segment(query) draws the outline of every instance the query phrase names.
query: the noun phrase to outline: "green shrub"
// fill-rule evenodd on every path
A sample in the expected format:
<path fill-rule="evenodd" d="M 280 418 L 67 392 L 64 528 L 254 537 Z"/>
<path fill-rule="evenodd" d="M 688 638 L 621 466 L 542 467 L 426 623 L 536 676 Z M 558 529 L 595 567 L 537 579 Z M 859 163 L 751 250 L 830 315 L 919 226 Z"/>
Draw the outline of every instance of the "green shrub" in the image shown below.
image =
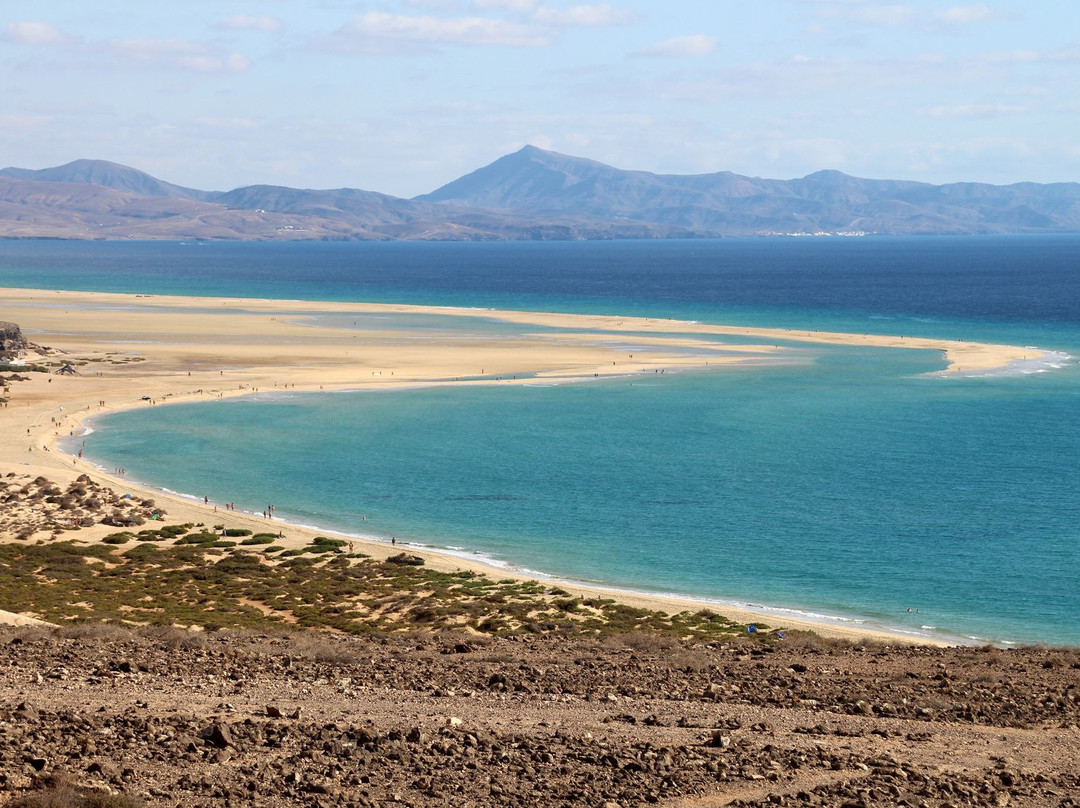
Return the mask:
<path fill-rule="evenodd" d="M 263 545 L 272 544 L 277 537 L 272 534 L 259 534 L 242 540 L 240 544 L 244 546 Z"/>
<path fill-rule="evenodd" d="M 177 544 L 192 544 L 205 545 L 218 541 L 219 537 L 216 533 L 201 532 L 187 535 L 177 540 Z"/>
<path fill-rule="evenodd" d="M 102 539 L 103 543 L 113 545 L 117 545 L 126 543 L 132 539 L 133 535 L 128 532 L 121 532 L 108 535 Z"/>
<path fill-rule="evenodd" d="M 236 537 L 251 536 L 253 532 L 249 529 L 239 528 L 229 528 L 224 531 L 225 536 Z"/>

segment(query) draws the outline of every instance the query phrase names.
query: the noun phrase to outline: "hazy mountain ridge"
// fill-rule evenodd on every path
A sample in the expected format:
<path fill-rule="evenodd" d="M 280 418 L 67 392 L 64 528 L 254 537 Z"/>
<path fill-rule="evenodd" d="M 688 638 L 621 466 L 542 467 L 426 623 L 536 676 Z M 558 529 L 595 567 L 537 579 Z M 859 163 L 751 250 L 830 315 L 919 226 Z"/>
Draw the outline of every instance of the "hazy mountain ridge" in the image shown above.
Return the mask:
<path fill-rule="evenodd" d="M 746 177 L 728 172 L 700 175 L 664 175 L 638 171 L 622 171 L 597 163 L 527 147 L 417 199 L 456 205 L 499 208 L 519 213 L 584 213 L 595 216 L 620 216 L 725 234 L 776 232 L 861 231 L 881 233 L 971 233 L 1080 230 L 1080 183 L 1047 184 L 1025 183 L 1003 186 L 975 183 L 935 185 L 910 181 L 861 179 L 827 169 L 790 181 Z"/>
<path fill-rule="evenodd" d="M 80 159 L 59 167 L 37 170 L 14 168 L 0 169 L 0 237 L 275 239 L 381 239 L 474 240 L 697 237 L 783 233 L 961 234 L 1080 231 L 1080 183 L 994 185 L 975 183 L 936 185 L 911 181 L 861 179 L 828 169 L 794 180 L 763 179 L 726 172 L 698 175 L 668 175 L 618 169 L 601 163 L 528 146 L 426 194 L 410 200 L 353 188 L 315 190 L 256 184 L 224 192 L 205 191 L 169 184 L 138 170 L 106 161 Z"/>
<path fill-rule="evenodd" d="M 211 201 L 220 192 L 210 192 L 181 187 L 159 180 L 144 172 L 109 161 L 80 159 L 61 166 L 39 170 L 12 168 L 0 169 L 0 177 L 41 182 L 78 183 L 96 185 L 147 196 Z"/>

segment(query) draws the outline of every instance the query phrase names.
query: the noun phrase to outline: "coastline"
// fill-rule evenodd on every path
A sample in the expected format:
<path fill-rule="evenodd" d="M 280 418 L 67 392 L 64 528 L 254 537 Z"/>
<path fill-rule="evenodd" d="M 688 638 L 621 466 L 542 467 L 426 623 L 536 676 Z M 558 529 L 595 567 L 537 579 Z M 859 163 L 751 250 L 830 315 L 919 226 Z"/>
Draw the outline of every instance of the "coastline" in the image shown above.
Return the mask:
<path fill-rule="evenodd" d="M 299 523 L 274 515 L 272 520 L 245 510 L 222 511 L 201 504 L 197 496 L 111 475 L 94 466 L 101 478 L 114 481 L 114 486 L 152 497 L 156 501 L 169 500 L 169 522 L 188 522 L 198 518 L 247 527 L 255 532 L 276 528 L 287 534 L 275 542 L 288 549 L 306 547 L 319 535 L 355 543 L 357 549 L 378 560 L 403 552 L 424 558 L 426 568 L 440 572 L 455 572 L 465 570 L 499 580 L 534 581 L 556 586 L 581 599 L 611 599 L 629 607 L 673 614 L 684 611 L 711 610 L 739 624 L 760 624 L 779 631 L 806 631 L 835 639 L 949 647 L 984 645 L 989 642 L 944 632 L 935 635 L 876 622 L 868 618 L 820 614 L 807 614 L 798 609 L 676 593 L 651 592 L 612 584 L 585 581 L 524 568 L 478 551 L 458 550 L 415 541 L 399 541 L 392 546 L 385 538 L 331 527 Z M 182 510 L 176 506 L 192 506 L 193 511 Z"/>
<path fill-rule="evenodd" d="M 30 340 L 62 350 L 73 359 L 87 359 L 77 376 L 30 374 L 31 381 L 13 384 L 11 405 L 0 411 L 0 422 L 14 439 L 0 444 L 0 470 L 46 475 L 86 473 L 118 489 L 140 489 L 167 500 L 170 517 L 188 522 L 217 519 L 213 506 L 138 485 L 55 450 L 61 434 L 75 432 L 87 417 L 142 406 L 180 402 L 249 395 L 255 392 L 382 389 L 437 384 L 505 384 L 587 380 L 598 376 L 794 360 L 775 344 L 735 345 L 697 339 L 694 335 L 750 337 L 787 342 L 926 349 L 943 353 L 954 372 L 985 371 L 1028 359 L 1035 349 L 944 340 L 706 325 L 668 320 L 410 306 L 209 298 L 178 298 L 5 289 L 13 310 L 9 318 L 19 323 Z M 741 623 L 762 622 L 771 626 L 814 631 L 825 636 L 945 645 L 952 642 L 871 627 L 778 617 L 776 610 L 743 608 L 723 603 L 633 592 L 569 581 L 564 583 L 589 596 L 614 597 L 628 605 L 671 612 L 712 608 Z M 412 334 L 400 329 L 353 329 L 299 322 L 294 318 L 343 313 L 487 318 L 522 326 L 563 329 L 568 333 L 525 334 L 511 341 L 460 334 L 449 348 L 441 342 L 443 332 Z M 471 558 L 408 545 L 435 570 L 469 569 L 523 580 L 533 576 Z M 289 525 L 291 547 L 328 531 Z M 380 541 L 354 537 L 375 558 L 391 555 L 390 546 Z M 267 522 L 258 516 L 229 511 L 229 521 L 265 529 Z M 645 355 L 624 353 L 627 342 L 644 347 Z M 79 538 L 95 538 L 100 526 L 80 532 Z M 544 582 L 562 582 L 544 575 Z"/>

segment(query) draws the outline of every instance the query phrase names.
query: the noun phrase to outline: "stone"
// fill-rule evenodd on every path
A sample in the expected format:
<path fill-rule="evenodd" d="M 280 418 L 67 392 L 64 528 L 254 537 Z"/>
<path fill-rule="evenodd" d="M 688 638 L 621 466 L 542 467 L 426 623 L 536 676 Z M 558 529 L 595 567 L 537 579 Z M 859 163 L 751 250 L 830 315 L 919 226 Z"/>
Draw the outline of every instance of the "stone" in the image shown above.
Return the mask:
<path fill-rule="evenodd" d="M 219 723 L 213 726 L 205 736 L 206 740 L 214 746 L 220 749 L 231 746 L 235 746 L 231 731 L 227 724 Z"/>
<path fill-rule="evenodd" d="M 732 747 L 732 740 L 730 736 L 725 734 L 719 730 L 715 730 L 712 734 L 708 744 L 709 746 L 726 749 Z"/>
<path fill-rule="evenodd" d="M 386 558 L 387 563 L 412 566 L 422 566 L 426 563 L 423 558 L 419 556 L 408 554 L 403 552 L 393 556 Z"/>
<path fill-rule="evenodd" d="M 91 774 L 98 774 L 101 778 L 111 781 L 119 781 L 121 774 L 120 768 L 114 762 L 107 760 L 95 760 L 87 767 L 86 771 Z"/>
<path fill-rule="evenodd" d="M 212 758 L 212 762 L 216 764 L 225 763 L 233 757 L 233 750 L 229 748 L 222 748 L 217 751 Z"/>

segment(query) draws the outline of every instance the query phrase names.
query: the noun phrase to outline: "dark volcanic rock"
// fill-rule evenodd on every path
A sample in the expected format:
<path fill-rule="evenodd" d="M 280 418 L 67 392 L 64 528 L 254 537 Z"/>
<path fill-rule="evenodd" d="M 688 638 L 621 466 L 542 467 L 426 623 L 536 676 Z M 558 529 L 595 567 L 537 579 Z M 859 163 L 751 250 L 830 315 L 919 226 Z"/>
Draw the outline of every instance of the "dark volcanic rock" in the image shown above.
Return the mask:
<path fill-rule="evenodd" d="M 412 566 L 422 566 L 426 563 L 422 557 L 402 552 L 386 559 L 387 563 Z"/>
<path fill-rule="evenodd" d="M 28 343 L 19 326 L 14 323 L 4 321 L 0 321 L 0 360 L 9 360 L 16 357 L 28 347 Z"/>

